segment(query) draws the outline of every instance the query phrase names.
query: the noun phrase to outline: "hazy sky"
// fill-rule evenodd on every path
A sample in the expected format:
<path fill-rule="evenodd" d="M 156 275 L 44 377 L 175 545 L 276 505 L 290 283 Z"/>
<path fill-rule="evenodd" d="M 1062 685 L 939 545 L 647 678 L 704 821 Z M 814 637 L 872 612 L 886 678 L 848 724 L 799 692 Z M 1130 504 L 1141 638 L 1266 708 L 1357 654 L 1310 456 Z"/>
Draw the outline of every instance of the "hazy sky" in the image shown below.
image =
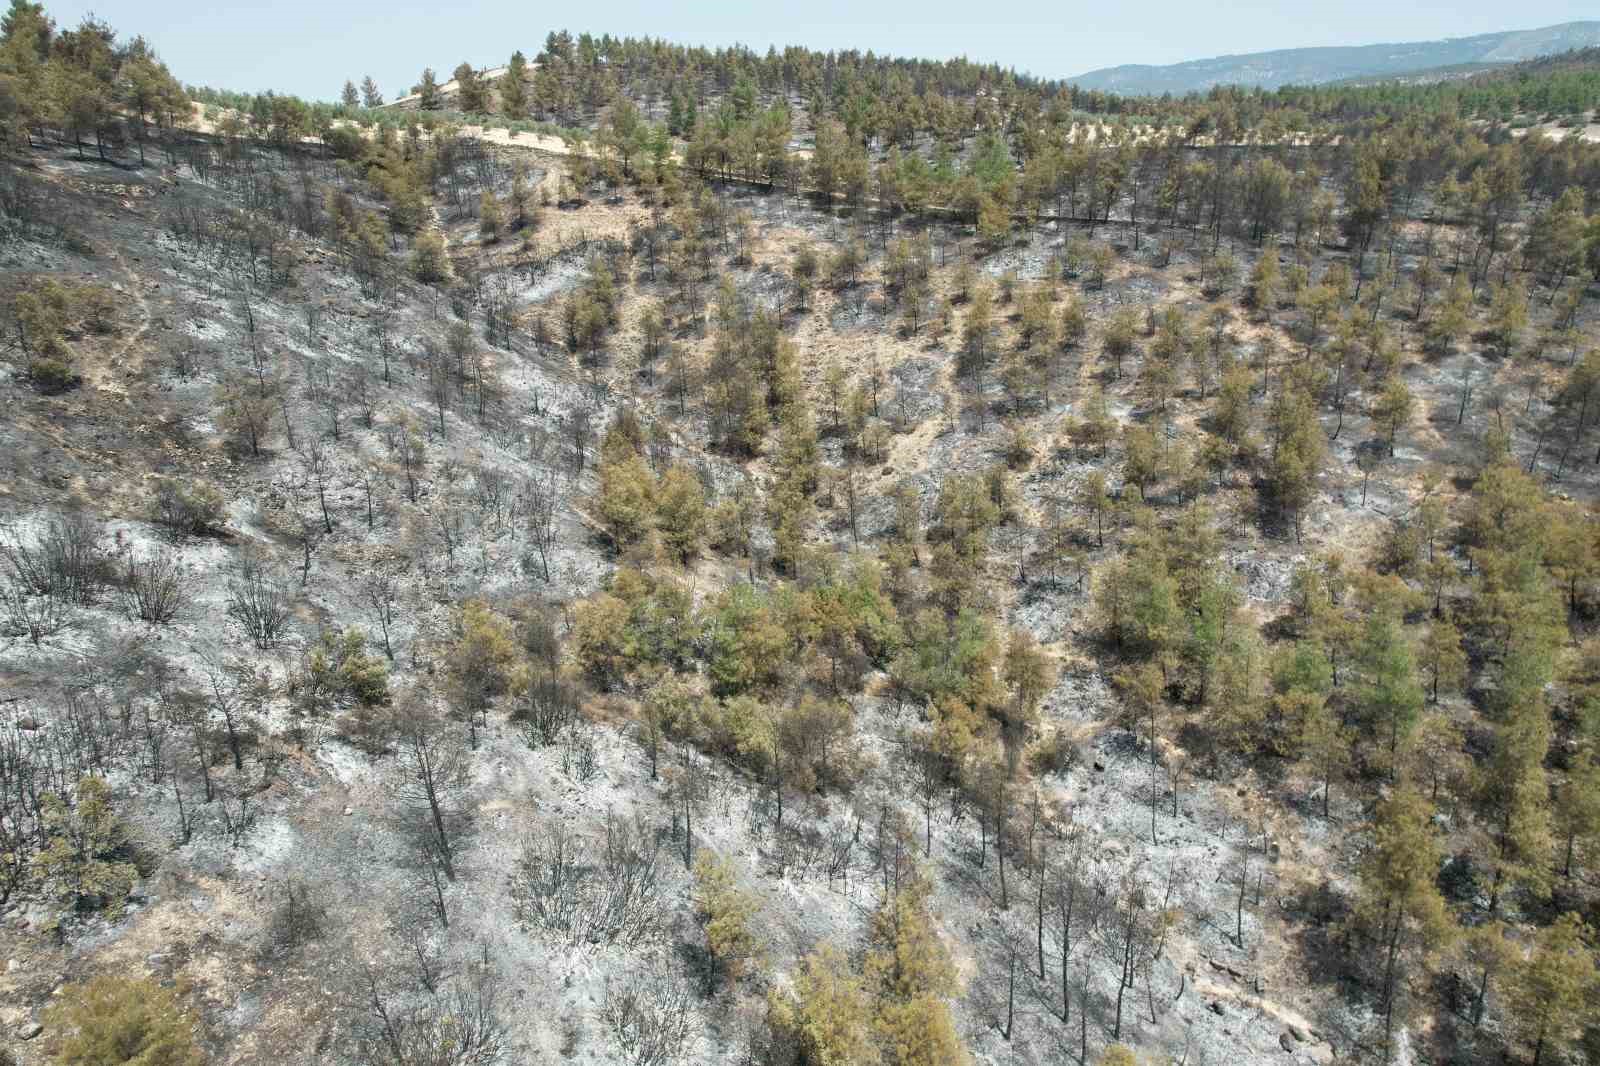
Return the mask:
<path fill-rule="evenodd" d="M 963 55 L 1046 77 L 1063 77 L 1121 63 L 1160 63 L 1276 48 L 1431 39 L 1539 26 L 1597 16 L 1593 0 L 1532 0 L 1509 7 L 1484 0 L 1234 0 L 1218 4 L 1180 0 L 1088 4 L 1080 0 L 1018 0 L 956 4 L 942 0 L 808 0 L 804 3 L 721 0 L 669 3 L 658 0 L 589 0 L 571 5 L 492 0 L 423 3 L 416 0 L 287 0 L 197 3 L 192 0 L 105 0 L 45 3 L 59 24 L 72 25 L 90 10 L 125 34 L 143 33 L 183 82 L 252 92 L 270 88 L 321 99 L 334 99 L 344 80 L 370 73 L 391 99 L 409 87 L 425 65 L 446 73 L 464 59 L 478 66 L 499 65 L 517 47 L 532 57 L 552 28 L 652 37 L 713 46 L 742 43 L 764 51 L 768 45 L 800 44 L 820 49 L 854 48 L 896 55 L 941 58 Z"/>

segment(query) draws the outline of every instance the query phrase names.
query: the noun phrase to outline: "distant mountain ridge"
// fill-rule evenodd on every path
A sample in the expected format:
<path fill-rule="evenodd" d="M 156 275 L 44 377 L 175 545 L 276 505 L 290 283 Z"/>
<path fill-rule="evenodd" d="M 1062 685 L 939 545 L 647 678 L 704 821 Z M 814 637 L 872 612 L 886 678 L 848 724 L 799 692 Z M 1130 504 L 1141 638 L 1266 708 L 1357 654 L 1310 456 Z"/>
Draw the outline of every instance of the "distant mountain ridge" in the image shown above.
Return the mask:
<path fill-rule="evenodd" d="M 1295 84 L 1310 84 L 1414 74 L 1434 67 L 1509 63 L 1600 44 L 1600 21 L 1578 21 L 1529 30 L 1499 32 L 1445 40 L 1349 46 L 1296 48 L 1208 58 L 1167 65 L 1130 64 L 1095 70 L 1068 80 L 1083 88 L 1133 95 L 1201 92 L 1219 84 L 1268 89 Z"/>

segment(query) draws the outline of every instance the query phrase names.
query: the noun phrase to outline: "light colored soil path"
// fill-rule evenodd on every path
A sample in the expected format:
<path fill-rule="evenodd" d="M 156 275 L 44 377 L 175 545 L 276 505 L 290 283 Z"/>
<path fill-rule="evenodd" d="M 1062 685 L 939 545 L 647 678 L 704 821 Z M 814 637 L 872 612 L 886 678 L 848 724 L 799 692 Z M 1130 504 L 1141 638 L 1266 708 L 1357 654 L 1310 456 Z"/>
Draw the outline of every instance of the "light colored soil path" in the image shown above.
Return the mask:
<path fill-rule="evenodd" d="M 153 319 L 153 314 L 139 278 L 127 265 L 119 251 L 110 253 L 123 280 L 123 284 L 137 311 L 138 325 L 127 333 L 119 345 L 93 372 L 93 383 L 98 389 L 126 396 L 126 386 L 118 379 L 131 369 L 130 360 L 142 365 L 143 360 L 136 348 L 148 335 Z"/>

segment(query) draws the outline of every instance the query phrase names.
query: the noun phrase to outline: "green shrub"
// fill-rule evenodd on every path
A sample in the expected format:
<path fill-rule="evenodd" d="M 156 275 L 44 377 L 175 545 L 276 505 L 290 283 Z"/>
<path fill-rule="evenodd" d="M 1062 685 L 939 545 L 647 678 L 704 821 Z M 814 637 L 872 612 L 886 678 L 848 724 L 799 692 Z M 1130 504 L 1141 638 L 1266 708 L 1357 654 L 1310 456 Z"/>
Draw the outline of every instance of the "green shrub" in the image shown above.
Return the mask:
<path fill-rule="evenodd" d="M 28 374 L 36 390 L 44 395 L 56 395 L 70 390 L 78 385 L 81 379 L 68 365 L 58 359 L 43 357 L 32 360 L 28 367 Z"/>
<path fill-rule="evenodd" d="M 50 843 L 33 858 L 34 869 L 46 892 L 79 910 L 105 909 L 113 915 L 118 914 L 137 876 L 136 867 L 117 858 L 126 850 L 125 830 L 111 803 L 110 787 L 99 777 L 83 777 L 70 804 L 54 793 L 43 796 L 41 817 Z"/>
<path fill-rule="evenodd" d="M 53 1060 L 61 1066 L 118 1066 L 132 1063 L 141 1066 L 198 1066 L 203 1060 L 193 1035 L 193 1020 L 179 1004 L 175 992 L 145 978 L 100 976 L 84 984 L 67 986 L 44 1016 L 49 1027 L 67 1032 Z"/>
<path fill-rule="evenodd" d="M 225 523 L 225 502 L 221 490 L 211 483 L 196 478 L 186 483 L 173 479 L 162 479 L 155 489 L 155 520 L 168 529 L 175 539 L 189 534 L 204 535 L 222 528 Z"/>
<path fill-rule="evenodd" d="M 1033 441 L 1029 428 L 1021 423 L 1013 423 L 1007 426 L 1003 443 L 1003 450 L 1007 466 L 1013 470 L 1022 470 L 1029 466 L 1034 458 Z"/>
<path fill-rule="evenodd" d="M 67 349 L 67 338 L 89 333 L 104 335 L 115 333 L 118 327 L 117 300 L 112 291 L 100 285 L 45 279 L 35 281 L 11 299 L 11 312 L 22 347 L 38 361 L 48 360 L 62 361 Z M 66 240 L 73 247 L 73 236 L 69 233 Z"/>
<path fill-rule="evenodd" d="M 381 705 L 389 701 L 388 670 L 383 660 L 366 652 L 365 635 L 361 629 L 351 627 L 338 633 L 324 632 L 319 645 L 308 656 L 307 675 L 318 689 L 331 693 L 336 700 L 368 706 Z"/>
<path fill-rule="evenodd" d="M 441 283 L 451 278 L 451 269 L 442 234 L 429 230 L 419 235 L 414 243 L 411 258 L 411 268 L 413 275 L 418 281 L 429 284 Z"/>

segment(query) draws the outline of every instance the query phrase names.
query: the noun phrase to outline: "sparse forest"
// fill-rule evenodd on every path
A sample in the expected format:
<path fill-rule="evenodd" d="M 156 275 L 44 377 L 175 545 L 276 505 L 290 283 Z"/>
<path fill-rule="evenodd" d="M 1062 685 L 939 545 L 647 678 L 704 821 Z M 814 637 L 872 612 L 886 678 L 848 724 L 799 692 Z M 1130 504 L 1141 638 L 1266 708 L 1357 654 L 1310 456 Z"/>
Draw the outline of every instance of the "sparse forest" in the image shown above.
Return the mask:
<path fill-rule="evenodd" d="M 1099 1063 L 1600 1062 L 1600 144 L 1583 134 L 1600 100 L 1600 61 L 1587 51 L 1438 83 L 1118 98 L 983 65 L 789 49 L 761 54 L 557 32 L 500 68 L 445 67 L 398 91 L 351 71 L 333 103 L 182 87 L 146 41 L 13 0 L 0 30 L 0 1063 L 687 1064 L 802 1066 Z"/>

